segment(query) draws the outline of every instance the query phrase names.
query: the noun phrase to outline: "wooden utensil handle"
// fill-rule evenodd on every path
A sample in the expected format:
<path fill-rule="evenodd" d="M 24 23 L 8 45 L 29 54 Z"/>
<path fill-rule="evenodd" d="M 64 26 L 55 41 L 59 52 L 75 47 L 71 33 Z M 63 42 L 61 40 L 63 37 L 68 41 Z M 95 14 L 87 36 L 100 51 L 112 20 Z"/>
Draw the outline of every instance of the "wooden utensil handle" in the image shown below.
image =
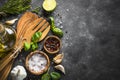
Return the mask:
<path fill-rule="evenodd" d="M 6 56 L 5 57 L 5 58 L 0 61 L 0 71 L 4 70 L 2 69 L 13 59 L 10 57 L 12 54 L 12 52 L 11 52 Z"/>
<path fill-rule="evenodd" d="M 7 78 L 11 70 L 13 63 L 14 59 L 12 59 L 4 68 L 1 72 L 0 70 L 0 80 L 7 80 Z"/>
<path fill-rule="evenodd" d="M 5 58 L 0 61 L 0 70 L 1 72 L 4 68 L 12 59 L 17 57 L 18 53 L 22 48 L 20 48 L 22 47 L 18 48 L 15 50 L 11 52 L 6 56 L 5 57 Z"/>

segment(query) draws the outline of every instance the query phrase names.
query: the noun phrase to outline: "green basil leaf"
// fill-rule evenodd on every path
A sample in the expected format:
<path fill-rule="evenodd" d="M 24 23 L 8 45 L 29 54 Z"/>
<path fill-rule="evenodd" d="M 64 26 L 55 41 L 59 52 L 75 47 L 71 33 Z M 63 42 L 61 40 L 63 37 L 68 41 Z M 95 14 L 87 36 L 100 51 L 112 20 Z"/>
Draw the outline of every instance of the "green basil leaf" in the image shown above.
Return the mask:
<path fill-rule="evenodd" d="M 41 80 L 50 80 L 50 75 L 47 73 L 45 73 L 41 78 Z"/>
<path fill-rule="evenodd" d="M 40 32 L 36 32 L 32 37 L 32 41 L 34 42 L 38 42 L 40 38 L 42 35 L 42 33 Z"/>
<path fill-rule="evenodd" d="M 52 26 L 54 26 L 54 18 L 53 17 L 49 17 L 51 21 Z"/>
<path fill-rule="evenodd" d="M 50 23 L 51 25 L 52 30 L 54 28 L 55 28 L 54 18 L 53 17 L 49 17 L 51 21 Z"/>
<path fill-rule="evenodd" d="M 37 34 L 39 35 L 39 39 L 42 35 L 42 32 L 37 32 Z"/>
<path fill-rule="evenodd" d="M 24 44 L 24 50 L 26 51 L 30 49 L 31 46 L 32 45 L 26 42 Z"/>
<path fill-rule="evenodd" d="M 58 35 L 56 36 L 61 37 L 63 36 L 63 31 L 55 26 L 54 19 L 53 17 L 49 17 L 51 21 L 51 29 L 54 35 Z"/>
<path fill-rule="evenodd" d="M 59 80 L 61 77 L 60 73 L 56 72 L 51 72 L 50 75 L 52 79 L 53 80 Z"/>
<path fill-rule="evenodd" d="M 38 48 L 38 44 L 37 43 L 33 43 L 31 44 L 32 48 L 33 51 Z"/>
<path fill-rule="evenodd" d="M 60 37 L 63 37 L 63 31 L 62 30 L 58 28 L 54 28 L 52 32 L 56 35 Z"/>

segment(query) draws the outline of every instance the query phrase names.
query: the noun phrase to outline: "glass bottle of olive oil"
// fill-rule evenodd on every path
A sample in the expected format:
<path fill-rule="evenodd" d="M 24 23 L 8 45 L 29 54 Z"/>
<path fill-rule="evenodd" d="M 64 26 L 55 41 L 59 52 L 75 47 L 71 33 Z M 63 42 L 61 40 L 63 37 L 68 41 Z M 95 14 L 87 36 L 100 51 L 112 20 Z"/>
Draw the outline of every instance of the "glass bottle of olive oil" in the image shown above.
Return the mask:
<path fill-rule="evenodd" d="M 11 27 L 7 25 L 1 24 L 0 22 L 0 53 L 6 52 L 12 49 L 15 43 L 16 39 L 16 37 L 15 30 Z"/>

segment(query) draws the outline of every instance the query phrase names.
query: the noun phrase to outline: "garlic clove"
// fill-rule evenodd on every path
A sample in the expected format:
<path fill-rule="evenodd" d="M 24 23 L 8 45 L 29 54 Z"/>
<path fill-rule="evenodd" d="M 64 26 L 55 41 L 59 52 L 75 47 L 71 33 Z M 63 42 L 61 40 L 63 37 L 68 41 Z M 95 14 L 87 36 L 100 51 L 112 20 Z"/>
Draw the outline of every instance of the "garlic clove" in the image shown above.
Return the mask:
<path fill-rule="evenodd" d="M 56 65 L 54 68 L 60 71 L 65 74 L 65 67 L 64 69 L 63 65 Z"/>
<path fill-rule="evenodd" d="M 18 18 L 14 18 L 16 19 L 9 20 L 5 22 L 6 24 L 11 25 L 15 23 L 16 20 L 17 22 Z"/>
<path fill-rule="evenodd" d="M 12 80 L 23 80 L 25 77 L 26 79 L 27 73 L 24 67 L 19 65 L 15 66 L 17 67 L 14 67 L 11 71 Z"/>
<path fill-rule="evenodd" d="M 53 61 L 57 64 L 61 63 L 63 59 L 64 55 L 63 53 L 61 54 L 59 54 L 53 58 Z"/>

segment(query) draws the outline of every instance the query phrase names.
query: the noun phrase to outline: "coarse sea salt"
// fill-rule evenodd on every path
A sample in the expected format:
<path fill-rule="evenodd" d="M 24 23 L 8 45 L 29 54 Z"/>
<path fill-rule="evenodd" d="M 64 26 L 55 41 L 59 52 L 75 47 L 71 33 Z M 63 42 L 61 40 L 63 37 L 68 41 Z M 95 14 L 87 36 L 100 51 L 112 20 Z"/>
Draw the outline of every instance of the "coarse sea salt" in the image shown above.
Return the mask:
<path fill-rule="evenodd" d="M 41 70 L 45 69 L 45 68 L 47 64 L 47 59 L 42 55 L 37 53 L 33 55 L 32 55 L 30 59 L 29 57 L 28 63 L 29 69 L 36 72 L 40 72 Z"/>

